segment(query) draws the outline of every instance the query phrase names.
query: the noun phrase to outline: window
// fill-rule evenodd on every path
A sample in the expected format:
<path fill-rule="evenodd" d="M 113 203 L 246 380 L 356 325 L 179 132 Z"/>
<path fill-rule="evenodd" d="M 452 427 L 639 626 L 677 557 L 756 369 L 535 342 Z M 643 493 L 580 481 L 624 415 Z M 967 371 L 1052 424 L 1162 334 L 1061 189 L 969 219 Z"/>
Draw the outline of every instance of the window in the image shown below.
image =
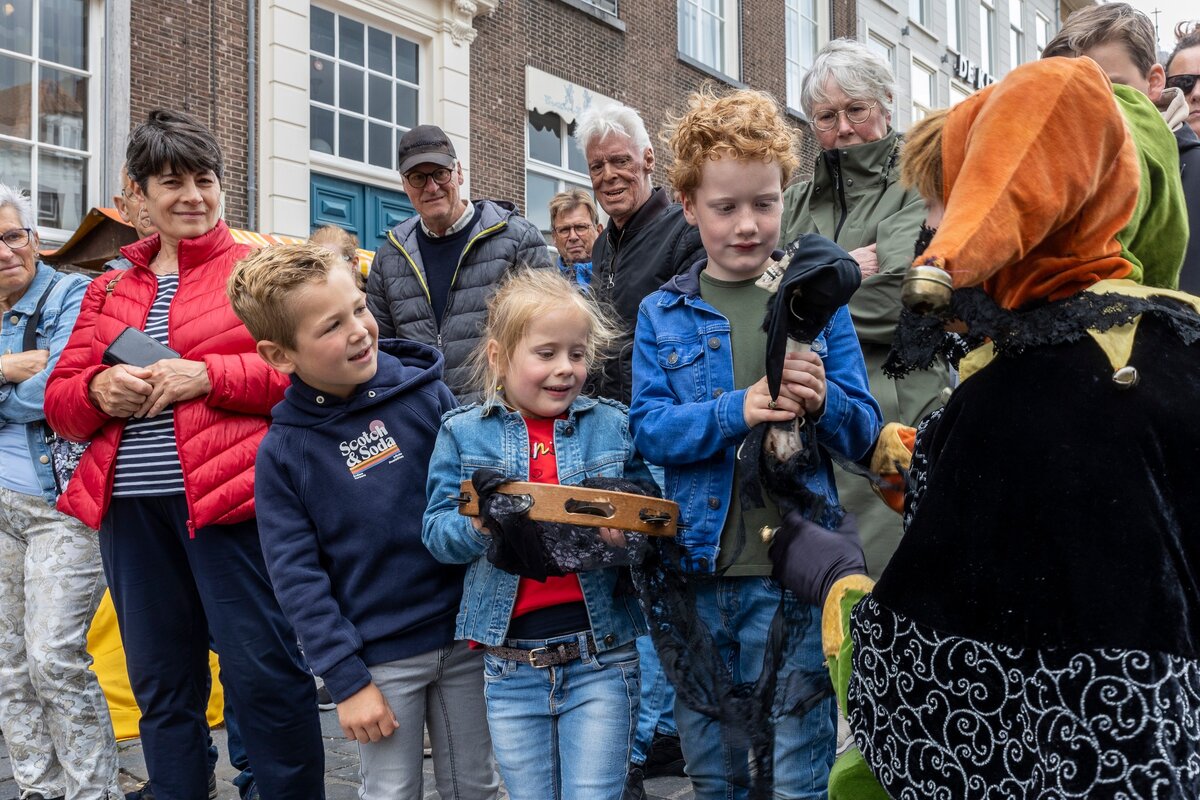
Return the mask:
<path fill-rule="evenodd" d="M 994 77 L 995 71 L 993 56 L 994 28 L 994 11 L 990 3 L 986 0 L 982 0 L 980 4 L 980 23 L 981 39 L 980 58 L 983 70 Z"/>
<path fill-rule="evenodd" d="M 1009 0 L 1010 29 L 1009 33 L 1011 66 L 1015 68 L 1025 61 L 1023 50 L 1024 41 L 1022 20 L 1023 12 L 1023 5 L 1022 0 Z"/>
<path fill-rule="evenodd" d="M 1039 56 L 1048 43 L 1050 36 L 1050 23 L 1048 19 L 1039 12 L 1035 12 L 1035 43 Z"/>
<path fill-rule="evenodd" d="M 950 106 L 952 107 L 966 99 L 970 94 L 970 90 L 962 86 L 951 80 L 950 89 Z"/>
<path fill-rule="evenodd" d="M 923 26 L 928 25 L 929 13 L 929 0 L 909 0 L 909 18 L 914 21 Z"/>
<path fill-rule="evenodd" d="M 937 105 L 937 94 L 936 69 L 914 58 L 911 63 L 912 111 L 912 123 L 922 119 Z"/>
<path fill-rule="evenodd" d="M 66 231 L 78 227 L 88 207 L 90 164 L 90 128 L 93 49 L 89 34 L 89 0 L 17 0 L 3 4 L 5 18 L 0 30 L 0 159 L 0 179 L 11 186 L 30 192 L 40 227 Z"/>
<path fill-rule="evenodd" d="M 581 0 L 584 2 L 615 17 L 617 14 L 617 0 Z"/>
<path fill-rule="evenodd" d="M 895 74 L 895 48 L 891 43 L 876 34 L 872 32 L 868 37 L 867 46 L 882 57 L 888 65 L 889 69 Z"/>
<path fill-rule="evenodd" d="M 678 48 L 682 54 L 722 74 L 736 78 L 740 75 L 740 63 L 739 0 L 677 0 L 678 20 Z"/>
<path fill-rule="evenodd" d="M 960 0 L 947 0 L 947 36 L 948 46 L 956 52 L 961 52 L 962 44 L 965 38 L 961 27 L 959 9 L 959 4 Z"/>
<path fill-rule="evenodd" d="M 787 106 L 793 109 L 801 109 L 801 83 L 805 74 L 811 67 L 821 40 L 821 28 L 818 16 L 818 0 L 786 0 L 785 20 L 786 36 Z"/>
<path fill-rule="evenodd" d="M 555 194 L 571 188 L 581 188 L 590 193 L 592 188 L 585 157 L 574 135 L 575 123 L 568 124 L 557 114 L 529 110 L 527 120 L 526 201 L 525 207 L 526 217 L 537 225 L 549 242 L 551 229 L 548 205 Z"/>
<path fill-rule="evenodd" d="M 310 10 L 310 150 L 388 170 L 394 170 L 397 139 L 406 131 L 417 124 L 419 103 L 419 46 L 415 43 L 345 16 L 314 6 Z"/>

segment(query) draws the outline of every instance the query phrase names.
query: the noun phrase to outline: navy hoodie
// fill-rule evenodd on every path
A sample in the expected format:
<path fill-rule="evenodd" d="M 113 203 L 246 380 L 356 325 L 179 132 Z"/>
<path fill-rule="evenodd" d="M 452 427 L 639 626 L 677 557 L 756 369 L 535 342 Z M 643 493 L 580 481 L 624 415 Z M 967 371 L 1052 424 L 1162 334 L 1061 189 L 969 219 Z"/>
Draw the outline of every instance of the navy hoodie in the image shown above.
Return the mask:
<path fill-rule="evenodd" d="M 427 473 L 442 414 L 457 404 L 442 379 L 442 356 L 433 347 L 406 340 L 381 341 L 376 375 L 345 400 L 319 392 L 294 376 L 283 400 L 273 408 L 271 428 L 259 447 L 256 465 L 255 498 L 262 546 L 277 598 L 299 637 L 312 670 L 323 678 L 334 700 L 341 702 L 371 682 L 368 666 L 422 654 L 447 645 L 453 640 L 455 617 L 460 603 L 465 567 L 439 564 L 420 540 Z"/>

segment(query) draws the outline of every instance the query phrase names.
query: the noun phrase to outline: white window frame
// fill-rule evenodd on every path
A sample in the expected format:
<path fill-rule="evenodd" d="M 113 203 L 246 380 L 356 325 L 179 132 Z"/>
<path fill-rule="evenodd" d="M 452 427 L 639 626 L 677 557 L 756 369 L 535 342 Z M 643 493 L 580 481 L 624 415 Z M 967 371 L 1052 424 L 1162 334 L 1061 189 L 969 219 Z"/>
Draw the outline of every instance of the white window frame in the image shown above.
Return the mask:
<path fill-rule="evenodd" d="M 556 193 L 572 188 L 580 188 L 591 194 L 592 190 L 591 178 L 587 172 L 577 172 L 564 165 L 569 165 L 570 150 L 574 145 L 573 140 L 568 134 L 570 124 L 559 115 L 553 114 L 558 118 L 560 125 L 561 166 L 538 160 L 531 156 L 529 150 L 529 116 L 535 112 L 531 110 L 525 110 L 525 172 L 526 176 L 530 173 L 556 181 Z M 525 198 L 525 215 L 529 220 L 534 218 L 530 209 L 528 189 L 528 181 L 526 177 Z M 548 243 L 552 242 L 549 229 L 543 229 L 543 233 Z"/>
<path fill-rule="evenodd" d="M 897 54 L 897 45 L 867 26 L 866 35 L 864 41 L 867 47 L 878 53 L 877 47 L 885 49 L 891 54 L 884 57 L 893 76 L 897 75 L 898 71 Z M 896 114 L 899 92 L 894 92 L 891 105 L 889 109 L 894 117 Z M 898 89 L 901 86 L 898 81 Z"/>
<path fill-rule="evenodd" d="M 971 88 L 954 80 L 950 80 L 950 100 L 949 107 L 953 106 L 969 97 L 972 92 Z"/>
<path fill-rule="evenodd" d="M 1039 11 L 1035 11 L 1035 44 L 1039 58 L 1049 41 L 1051 32 L 1049 19 Z"/>
<path fill-rule="evenodd" d="M 963 24 L 963 17 L 961 5 L 961 0 L 946 0 L 947 16 L 947 40 L 949 49 L 956 53 L 961 53 L 966 36 Z"/>
<path fill-rule="evenodd" d="M 930 0 L 908 0 L 907 12 L 909 20 L 928 30 L 931 26 L 931 13 Z"/>
<path fill-rule="evenodd" d="M 794 36 L 799 33 L 799 29 L 793 26 L 793 14 L 800 25 L 808 24 L 817 31 L 813 58 L 829 40 L 828 4 L 822 0 L 814 0 L 813 5 L 816 12 L 815 20 L 804 15 L 801 5 L 805 0 L 785 0 L 785 44 L 790 44 Z M 799 60 L 799 41 L 796 45 L 797 59 L 793 60 L 786 54 L 789 48 L 785 48 L 785 59 L 787 106 L 794 111 L 801 111 L 801 86 L 803 79 L 812 65 L 811 61 L 806 64 Z"/>
<path fill-rule="evenodd" d="M 75 230 L 41 225 L 38 221 L 40 205 L 38 188 L 39 152 L 46 151 L 85 158 L 87 187 L 80 215 L 80 223 L 93 206 L 108 204 L 97 201 L 103 184 L 101 172 L 103 159 L 102 149 L 105 129 L 103 82 L 105 55 L 103 0 L 87 0 L 87 20 L 88 62 L 84 70 L 52 62 L 43 62 L 39 54 L 42 10 L 41 3 L 33 2 L 33 22 L 31 30 L 31 54 L 3 51 L 5 56 L 31 65 L 31 101 L 29 139 L 5 135 L 0 136 L 2 140 L 30 147 L 30 194 L 36 231 L 45 245 L 64 243 Z M 87 133 L 83 149 L 39 143 L 40 98 L 38 89 L 41 63 L 53 64 L 52 68 L 88 79 L 87 99 L 88 107 L 86 123 Z"/>
<path fill-rule="evenodd" d="M 923 118 L 936 108 L 940 107 L 938 95 L 938 80 L 939 70 L 933 65 L 912 54 L 910 58 L 909 78 L 910 82 L 910 123 L 914 123 Z M 929 105 L 918 103 L 915 92 L 917 74 L 918 70 L 928 73 Z"/>
<path fill-rule="evenodd" d="M 1024 12 L 1024 5 L 1023 0 L 1008 0 L 1009 6 L 1009 20 L 1010 68 L 1014 68 L 1025 62 L 1023 22 Z"/>
<path fill-rule="evenodd" d="M 335 113 L 333 153 L 326 153 L 308 148 L 310 163 L 321 174 L 401 192 L 405 191 L 401 177 L 395 169 L 386 169 L 364 161 L 357 161 L 336 155 L 336 138 L 339 134 L 335 116 L 343 111 L 337 104 L 340 82 L 334 81 L 334 105 L 317 102 L 309 91 L 308 108 L 315 106 Z M 430 40 L 396 24 L 386 18 L 369 15 L 338 2 L 311 3 L 310 8 L 318 8 L 335 15 L 335 44 L 338 36 L 336 18 L 344 16 L 367 27 L 374 27 L 390 34 L 394 38 L 404 39 L 418 45 L 417 125 L 429 119 L 429 105 L 432 94 L 428 86 L 430 71 Z M 306 54 L 308 63 L 315 57 L 337 62 L 341 58 L 312 50 L 311 40 Z M 365 61 L 363 65 L 350 65 L 369 74 L 383 75 L 378 72 L 372 72 Z M 369 110 L 362 113 L 345 112 L 370 122 Z M 393 122 L 394 130 L 407 130 Z M 366 158 L 368 142 L 364 142 L 364 154 Z M 364 93 L 364 109 L 369 100 Z M 393 74 L 392 81 L 400 80 Z M 399 81 L 407 85 L 413 85 L 406 81 Z M 395 112 L 393 95 L 393 118 Z"/>
<path fill-rule="evenodd" d="M 995 14 L 994 3 L 987 0 L 980 0 L 980 68 L 991 76 L 995 77 Z"/>
<path fill-rule="evenodd" d="M 720 16 L 716 17 L 703 9 L 701 0 L 677 0 L 676 6 L 677 16 L 677 44 L 679 52 L 687 58 L 712 70 L 735 80 L 739 80 L 741 72 L 741 32 L 740 28 L 741 0 L 718 0 L 721 8 Z M 703 20 L 705 16 L 717 18 L 721 27 L 721 41 L 723 58 L 720 64 L 711 64 L 700 58 L 698 53 L 691 53 L 684 49 L 683 25 L 685 20 L 680 8 L 686 4 L 695 8 L 695 33 L 698 41 L 704 30 Z"/>

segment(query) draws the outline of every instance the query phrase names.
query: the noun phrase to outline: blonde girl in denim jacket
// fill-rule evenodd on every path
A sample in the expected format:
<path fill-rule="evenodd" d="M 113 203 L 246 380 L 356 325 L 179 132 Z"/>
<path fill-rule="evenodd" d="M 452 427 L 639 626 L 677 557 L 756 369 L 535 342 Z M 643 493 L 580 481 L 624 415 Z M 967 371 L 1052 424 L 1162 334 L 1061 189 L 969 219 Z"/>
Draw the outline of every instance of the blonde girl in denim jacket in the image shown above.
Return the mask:
<path fill-rule="evenodd" d="M 634 452 L 624 405 L 580 396 L 590 366 L 612 335 L 612 327 L 595 305 L 557 272 L 533 270 L 516 274 L 499 289 L 490 304 L 484 343 L 477 355 L 476 382 L 485 400 L 445 414 L 430 467 L 423 540 L 435 557 L 447 563 L 469 563 L 456 635 L 484 647 L 488 722 L 501 774 L 513 800 L 619 800 L 638 712 L 640 675 L 634 639 L 647 631 L 633 591 L 617 589 L 618 568 L 610 567 L 538 581 L 500 570 L 485 558 L 491 535 L 478 520 L 460 515 L 453 497 L 478 468 L 491 468 L 512 479 L 573 485 L 595 476 L 651 481 L 648 470 Z M 621 532 L 601 529 L 606 542 L 620 544 Z"/>

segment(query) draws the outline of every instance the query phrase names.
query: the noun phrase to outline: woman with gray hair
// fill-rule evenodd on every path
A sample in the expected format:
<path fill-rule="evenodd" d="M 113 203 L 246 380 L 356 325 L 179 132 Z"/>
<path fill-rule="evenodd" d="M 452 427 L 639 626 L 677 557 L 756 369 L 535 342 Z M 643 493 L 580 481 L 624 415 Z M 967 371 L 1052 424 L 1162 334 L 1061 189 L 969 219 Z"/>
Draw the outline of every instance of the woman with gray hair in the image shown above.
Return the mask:
<path fill-rule="evenodd" d="M 60 273 L 37 259 L 39 240 L 29 198 L 0 183 L 0 363 L 0 730 L 8 747 L 14 778 L 22 798 L 118 798 L 116 747 L 107 705 L 86 651 L 87 630 L 105 587 L 96 532 L 54 509 L 61 482 L 42 412 L 46 381 L 70 335 L 89 281 L 82 276 Z"/>
<path fill-rule="evenodd" d="M 785 246 L 802 233 L 817 233 L 836 241 L 860 263 L 863 281 L 849 305 L 867 366 L 871 392 L 881 406 L 885 421 L 914 425 L 942 402 L 942 390 L 949 385 L 949 372 L 944 366 L 908 375 L 902 382 L 889 379 L 882 370 L 901 311 L 900 290 L 904 273 L 913 259 L 914 245 L 927 211 L 917 191 L 904 189 L 898 182 L 902 138 L 890 125 L 895 82 L 891 70 L 880 56 L 856 40 L 840 39 L 829 42 L 817 55 L 801 86 L 801 102 L 822 152 L 817 156 L 812 178 L 786 190 L 781 245 Z M 840 501 L 857 516 L 870 573 L 877 578 L 898 545 L 901 533 L 901 519 L 876 498 L 867 482 L 838 470 L 837 479 Z"/>

